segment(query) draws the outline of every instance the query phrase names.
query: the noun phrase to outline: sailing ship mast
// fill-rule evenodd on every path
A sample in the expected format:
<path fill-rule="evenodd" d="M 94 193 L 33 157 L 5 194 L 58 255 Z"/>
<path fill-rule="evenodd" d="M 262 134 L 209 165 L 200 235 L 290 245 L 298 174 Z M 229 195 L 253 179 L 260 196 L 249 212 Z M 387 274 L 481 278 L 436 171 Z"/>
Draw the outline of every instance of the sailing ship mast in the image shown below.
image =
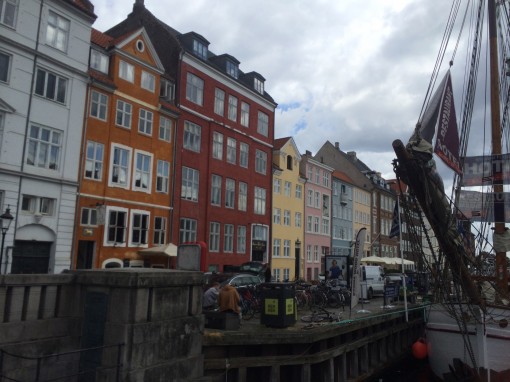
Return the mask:
<path fill-rule="evenodd" d="M 496 18 L 496 4 L 495 0 L 488 0 L 489 45 L 490 61 L 491 126 L 492 142 L 492 172 L 493 192 L 495 196 L 503 194 L 503 189 L 502 166 L 494 165 L 494 161 L 499 159 L 502 153 L 501 137 L 501 126 L 500 105 L 498 56 Z M 501 292 L 506 296 L 508 293 L 508 278 L 506 256 L 506 252 L 495 247 L 496 253 L 496 283 Z M 506 229 L 505 224 L 505 208 L 503 198 L 499 198 L 493 197 L 494 203 L 495 235 L 503 235 Z"/>

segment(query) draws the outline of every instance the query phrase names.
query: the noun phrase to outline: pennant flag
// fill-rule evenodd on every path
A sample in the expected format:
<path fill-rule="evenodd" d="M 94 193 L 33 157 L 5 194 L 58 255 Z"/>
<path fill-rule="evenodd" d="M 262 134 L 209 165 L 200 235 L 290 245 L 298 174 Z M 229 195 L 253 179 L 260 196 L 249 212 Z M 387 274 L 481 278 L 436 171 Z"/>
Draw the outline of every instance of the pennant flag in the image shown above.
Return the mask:
<path fill-rule="evenodd" d="M 390 231 L 389 238 L 398 237 L 400 234 L 400 226 L 399 217 L 398 200 L 395 204 L 391 229 Z"/>

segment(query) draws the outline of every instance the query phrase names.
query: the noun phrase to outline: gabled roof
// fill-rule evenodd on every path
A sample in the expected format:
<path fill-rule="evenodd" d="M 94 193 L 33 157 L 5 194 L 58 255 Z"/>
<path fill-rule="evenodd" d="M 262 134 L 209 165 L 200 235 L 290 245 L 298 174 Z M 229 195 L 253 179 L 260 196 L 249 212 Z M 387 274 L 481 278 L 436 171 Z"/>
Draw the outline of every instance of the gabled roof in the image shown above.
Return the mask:
<path fill-rule="evenodd" d="M 97 16 L 97 15 L 94 14 L 94 7 L 92 3 L 88 0 L 64 0 L 68 3 L 72 5 L 85 13 L 89 16 L 96 20 Z"/>
<path fill-rule="evenodd" d="M 346 174 L 340 171 L 336 170 L 334 170 L 332 174 L 333 177 L 350 184 L 353 184 L 353 180 Z"/>

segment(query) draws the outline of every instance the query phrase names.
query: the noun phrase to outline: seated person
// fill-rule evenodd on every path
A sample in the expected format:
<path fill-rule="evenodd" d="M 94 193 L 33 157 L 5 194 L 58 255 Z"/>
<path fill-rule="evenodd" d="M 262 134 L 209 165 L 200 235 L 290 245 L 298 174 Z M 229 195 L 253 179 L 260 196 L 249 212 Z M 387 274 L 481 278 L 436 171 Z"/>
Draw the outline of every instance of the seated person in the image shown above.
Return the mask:
<path fill-rule="evenodd" d="M 220 312 L 228 312 L 238 314 L 240 313 L 240 297 L 238 292 L 235 287 L 227 284 L 220 289 L 218 297 L 218 303 Z"/>
<path fill-rule="evenodd" d="M 218 303 L 217 302 L 219 293 L 220 285 L 218 282 L 214 282 L 211 286 L 212 287 L 208 288 L 204 294 L 203 299 L 203 309 L 206 310 L 213 310 L 217 308 L 218 307 Z"/>

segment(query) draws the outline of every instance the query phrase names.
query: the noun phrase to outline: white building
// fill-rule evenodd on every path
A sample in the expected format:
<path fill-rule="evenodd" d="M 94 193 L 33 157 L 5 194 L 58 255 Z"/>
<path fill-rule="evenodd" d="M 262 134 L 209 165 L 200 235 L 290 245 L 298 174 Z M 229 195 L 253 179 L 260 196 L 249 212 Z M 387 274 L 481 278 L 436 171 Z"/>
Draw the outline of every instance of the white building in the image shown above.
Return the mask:
<path fill-rule="evenodd" d="M 92 24 L 96 17 L 93 12 L 93 5 L 87 0 L 0 0 L 0 207 L 3 213 L 8 206 L 14 219 L 5 237 L 1 268 L 1 273 L 57 273 L 70 268 L 70 258 L 75 220 L 75 209 L 78 187 L 78 172 L 88 77 L 87 73 L 91 31 Z"/>

